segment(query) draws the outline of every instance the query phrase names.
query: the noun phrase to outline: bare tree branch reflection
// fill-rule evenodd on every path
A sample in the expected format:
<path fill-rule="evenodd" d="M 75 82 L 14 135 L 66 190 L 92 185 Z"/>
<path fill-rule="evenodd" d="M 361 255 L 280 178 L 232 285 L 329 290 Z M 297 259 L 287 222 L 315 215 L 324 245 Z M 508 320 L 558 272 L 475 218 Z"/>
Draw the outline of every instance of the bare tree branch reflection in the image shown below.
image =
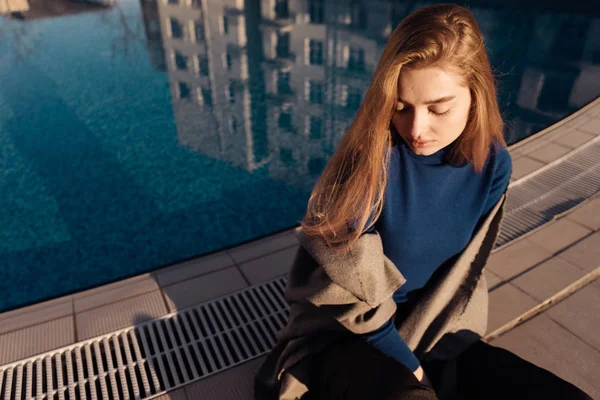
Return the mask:
<path fill-rule="evenodd" d="M 119 51 L 124 55 L 128 55 L 131 48 L 136 42 L 141 43 L 145 43 L 145 36 L 142 22 L 138 16 L 128 16 L 118 0 L 112 0 L 111 5 L 114 12 L 116 12 L 116 18 L 114 18 L 114 14 L 105 13 L 100 16 L 100 20 L 105 24 L 113 28 L 115 32 L 120 32 L 119 37 L 114 38 L 111 47 L 111 52 L 114 58 Z"/>

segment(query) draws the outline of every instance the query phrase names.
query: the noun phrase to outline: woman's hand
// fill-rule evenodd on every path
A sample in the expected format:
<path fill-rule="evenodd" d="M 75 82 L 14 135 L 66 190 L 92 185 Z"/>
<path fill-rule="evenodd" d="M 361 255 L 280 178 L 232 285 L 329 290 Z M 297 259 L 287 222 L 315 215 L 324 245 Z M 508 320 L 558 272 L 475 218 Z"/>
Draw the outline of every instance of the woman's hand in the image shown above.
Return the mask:
<path fill-rule="evenodd" d="M 432 387 L 431 382 L 430 382 L 421 366 L 420 365 L 416 371 L 414 371 L 415 378 L 416 377 L 419 381 L 419 382 L 430 387 Z"/>

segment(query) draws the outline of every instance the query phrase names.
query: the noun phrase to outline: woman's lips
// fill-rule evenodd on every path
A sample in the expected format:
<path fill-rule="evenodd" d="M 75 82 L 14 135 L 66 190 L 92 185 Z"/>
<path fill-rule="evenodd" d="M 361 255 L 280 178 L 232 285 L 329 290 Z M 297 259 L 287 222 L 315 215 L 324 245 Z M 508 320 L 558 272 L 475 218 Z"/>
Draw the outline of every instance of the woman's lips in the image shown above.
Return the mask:
<path fill-rule="evenodd" d="M 414 141 L 412 142 L 413 146 L 418 147 L 424 147 L 434 142 L 432 141 Z"/>

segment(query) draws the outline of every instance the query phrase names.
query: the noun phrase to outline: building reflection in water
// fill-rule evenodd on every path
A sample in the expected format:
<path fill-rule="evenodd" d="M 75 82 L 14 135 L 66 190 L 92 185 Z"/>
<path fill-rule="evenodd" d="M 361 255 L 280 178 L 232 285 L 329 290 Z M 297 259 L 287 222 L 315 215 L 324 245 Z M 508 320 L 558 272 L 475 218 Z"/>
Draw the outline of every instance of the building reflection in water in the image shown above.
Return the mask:
<path fill-rule="evenodd" d="M 155 44 L 161 41 L 171 89 L 173 107 L 180 143 L 201 153 L 253 172 L 260 169 L 276 180 L 284 180 L 297 187 L 310 190 L 358 108 L 386 41 L 394 27 L 411 11 L 428 3 L 352 0 L 332 2 L 323 0 L 164 0 L 157 2 L 142 0 L 148 40 Z M 539 14 L 532 10 L 516 14 L 509 9 L 471 6 L 484 34 L 492 62 L 499 77 L 501 106 L 507 123 L 507 139 L 511 143 L 538 131 L 585 105 L 600 94 L 600 18 L 569 14 Z M 161 38 L 148 27 L 160 26 Z"/>

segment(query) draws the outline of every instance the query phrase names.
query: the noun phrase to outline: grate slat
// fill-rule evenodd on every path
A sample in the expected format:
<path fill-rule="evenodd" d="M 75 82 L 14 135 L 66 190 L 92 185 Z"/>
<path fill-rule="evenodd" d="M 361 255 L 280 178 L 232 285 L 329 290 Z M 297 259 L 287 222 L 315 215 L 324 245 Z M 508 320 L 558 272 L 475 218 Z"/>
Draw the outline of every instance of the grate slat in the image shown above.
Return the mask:
<path fill-rule="evenodd" d="M 155 351 L 155 356 L 151 358 L 158 363 L 160 374 L 162 378 L 162 383 L 167 384 L 165 378 L 167 375 L 166 369 L 162 360 L 162 357 L 160 357 L 161 352 L 159 351 L 158 342 L 156 335 L 154 331 L 150 325 L 148 327 L 148 333 L 150 337 L 153 347 Z"/>
<path fill-rule="evenodd" d="M 102 371 L 99 375 L 98 379 L 99 381 L 102 397 L 104 399 L 108 399 L 109 394 L 108 389 L 106 383 L 106 378 L 108 374 L 104 371 L 104 367 L 102 361 L 102 355 L 101 351 L 100 342 L 96 341 L 92 345 L 96 358 L 97 368 L 99 372 Z"/>
<path fill-rule="evenodd" d="M 181 355 L 179 351 L 174 351 L 175 355 L 183 377 L 183 383 L 191 380 L 187 372 L 186 368 L 184 368 L 184 363 L 182 359 Z M 179 347 L 176 342 L 175 336 L 173 331 L 169 320 L 165 320 L 166 329 L 169 336 L 170 341 L 172 344 L 170 348 L 175 349 Z"/>
<path fill-rule="evenodd" d="M 106 357 L 108 373 L 107 374 L 111 388 L 113 399 L 118 400 L 120 399 L 115 374 L 116 374 L 116 370 L 113 363 L 109 339 L 105 337 L 102 339 L 102 343 L 104 351 Z"/>
<path fill-rule="evenodd" d="M 87 397 L 85 391 L 85 381 L 83 369 L 83 363 L 81 355 L 81 348 L 77 346 L 74 350 L 76 359 L 76 370 L 78 378 L 77 386 L 78 386 L 80 397 L 80 399 L 86 399 Z"/>
<path fill-rule="evenodd" d="M 157 363 L 156 357 L 151 357 L 147 357 L 148 361 L 149 359 L 148 368 L 154 387 L 158 390 L 162 389 L 161 388 L 160 382 L 156 373 L 157 367 L 156 365 Z M 140 337 L 142 341 L 142 346 L 146 355 L 152 354 L 146 338 L 146 334 L 148 331 L 148 326 L 142 327 L 140 329 L 141 332 Z M 139 355 L 140 359 L 141 359 L 141 354 Z M 159 365 L 159 370 L 161 368 Z"/>
<path fill-rule="evenodd" d="M 125 351 L 126 361 L 126 367 L 130 372 L 129 376 L 131 380 L 134 397 L 136 399 L 141 397 L 136 375 L 135 373 L 130 373 L 134 371 L 135 364 L 132 358 L 131 351 L 130 352 L 129 342 L 127 334 L 121 334 L 120 336 L 123 342 L 123 346 Z"/>
<path fill-rule="evenodd" d="M 205 340 L 203 344 L 205 345 L 206 351 L 208 355 L 209 353 L 209 360 L 213 360 L 213 365 L 214 363 L 214 358 L 210 356 L 212 355 L 208 347 L 210 347 L 209 346 L 214 348 L 214 345 L 212 345 L 212 341 L 208 340 Z M 197 312 L 197 316 L 200 320 L 201 324 L 206 327 L 208 327 L 208 325 L 204 317 L 202 312 Z M 224 361 L 222 355 L 217 351 L 215 351 L 218 365 L 220 365 L 220 366 L 224 365 Z M 214 370 L 218 369 L 216 365 L 215 366 Z M 212 338 L 213 335 L 208 336 Z"/>
<path fill-rule="evenodd" d="M 172 353 L 165 351 L 163 353 L 166 359 L 169 366 L 169 371 L 165 371 L 165 377 L 170 372 L 172 376 L 176 386 L 181 384 L 179 377 L 176 371 L 175 365 L 172 359 Z M 168 345 L 163 329 L 158 329 L 159 338 L 162 344 L 162 349 L 167 349 Z M 160 322 L 164 323 L 164 319 Z"/>
<path fill-rule="evenodd" d="M 191 346 L 197 359 L 201 369 L 200 376 L 204 376 L 204 375 L 208 374 L 208 369 L 201 354 L 196 341 L 192 340 Z M 183 323 L 184 329 L 191 335 L 192 330 L 187 318 L 189 317 L 186 313 L 181 320 Z"/>
<path fill-rule="evenodd" d="M 8 398 L 7 396 L 3 396 L 3 392 L 4 392 L 2 388 L 3 388 L 4 378 L 5 373 L 8 373 L 8 371 L 4 369 L 0 369 L 0 398 L 5 399 L 3 398 Z M 27 383 L 30 385 L 31 385 L 29 382 Z M 29 393 L 31 393 L 30 391 Z"/>
<path fill-rule="evenodd" d="M 122 359 L 121 350 L 121 346 L 119 342 L 119 337 L 120 336 L 116 335 L 111 338 L 112 340 L 112 346 L 114 350 L 115 356 L 117 362 L 116 371 L 120 379 L 120 388 L 119 392 L 124 400 L 130 400 L 130 394 L 127 386 L 127 382 L 125 374 L 125 366 Z M 117 386 L 119 383 L 117 381 Z"/>
<path fill-rule="evenodd" d="M 88 382 L 90 389 L 90 394 L 91 400 L 98 400 L 95 388 L 96 376 L 94 372 L 94 368 L 90 345 L 89 343 L 85 343 L 83 347 L 85 354 L 87 370 L 88 378 Z"/>
<path fill-rule="evenodd" d="M 33 394 L 32 381 L 32 362 L 28 361 L 25 366 L 26 370 L 26 375 L 25 392 L 26 394 L 25 399 L 28 399 L 35 398 L 37 397 Z M 0 371 L 0 390 L 1 392 L 2 382 L 2 377 L 3 373 L 4 372 Z M 0 399 L 2 394 L 0 391 Z"/>
<path fill-rule="evenodd" d="M 63 374 L 62 355 L 63 354 L 59 353 L 55 355 L 56 363 L 56 378 L 58 381 L 56 385 L 58 388 L 58 400 L 65 400 L 65 378 Z"/>
<path fill-rule="evenodd" d="M 23 365 L 19 365 L 16 369 L 15 384 L 15 392 L 14 396 L 15 400 L 21 400 L 22 391 L 23 387 L 22 388 L 23 374 Z"/>
<path fill-rule="evenodd" d="M 5 390 L 5 397 L 7 400 L 11 400 L 12 390 L 12 384 L 14 369 L 12 368 L 8 369 L 6 377 Z"/>
<path fill-rule="evenodd" d="M 196 344 L 203 349 L 204 354 L 206 354 L 206 359 L 212 371 L 216 370 L 215 361 L 210 353 L 207 348 L 205 341 L 202 337 L 201 331 L 198 324 L 196 313 L 189 312 L 188 315 L 189 319 L 201 338 Z"/>

